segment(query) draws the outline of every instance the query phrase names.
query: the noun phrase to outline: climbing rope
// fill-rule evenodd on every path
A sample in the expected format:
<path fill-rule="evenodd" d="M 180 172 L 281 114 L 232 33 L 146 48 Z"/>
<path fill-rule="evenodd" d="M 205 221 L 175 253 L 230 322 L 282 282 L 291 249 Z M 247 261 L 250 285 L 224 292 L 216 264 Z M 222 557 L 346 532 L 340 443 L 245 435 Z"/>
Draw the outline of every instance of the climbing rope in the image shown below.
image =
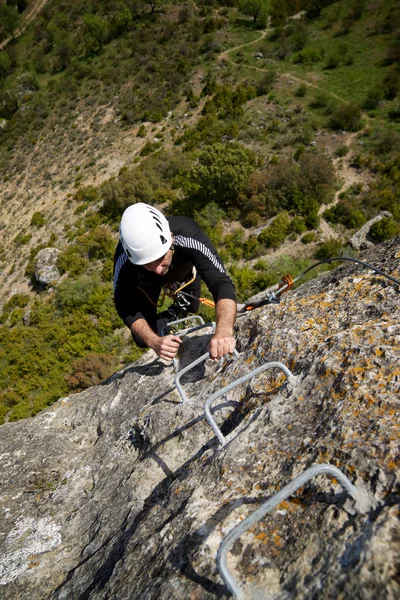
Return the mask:
<path fill-rule="evenodd" d="M 303 277 L 310 271 L 320 265 L 325 263 L 329 263 L 335 261 L 347 261 L 354 262 L 372 270 L 376 273 L 385 277 L 396 284 L 400 286 L 400 281 L 367 263 L 351 257 L 332 257 L 320 261 L 314 264 L 309 267 L 294 279 L 288 274 L 283 276 L 276 290 L 271 290 L 267 292 L 267 296 L 262 300 L 258 302 L 247 303 L 243 305 L 239 305 L 239 313 L 245 313 L 268 304 L 277 303 L 280 301 L 280 295 L 292 288 L 294 284 Z"/>
<path fill-rule="evenodd" d="M 347 257 L 343 256 L 344 257 L 335 257 L 324 259 L 312 265 L 308 268 L 296 278 L 292 282 L 296 282 L 311 270 L 316 267 L 320 265 L 325 263 L 329 263 L 335 261 L 347 261 L 356 263 L 361 265 L 372 270 L 376 273 L 381 275 L 385 277 L 400 286 L 400 280 L 397 279 L 369 264 L 359 260 L 351 257 Z"/>

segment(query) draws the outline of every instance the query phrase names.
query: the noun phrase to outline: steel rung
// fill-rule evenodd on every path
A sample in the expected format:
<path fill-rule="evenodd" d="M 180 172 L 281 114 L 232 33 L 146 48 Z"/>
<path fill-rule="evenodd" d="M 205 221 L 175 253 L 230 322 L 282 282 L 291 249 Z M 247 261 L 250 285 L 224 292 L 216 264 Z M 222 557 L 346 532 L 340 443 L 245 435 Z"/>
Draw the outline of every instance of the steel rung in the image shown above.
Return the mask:
<path fill-rule="evenodd" d="M 180 378 L 186 373 L 193 368 L 202 362 L 208 359 L 210 356 L 209 352 L 207 352 L 188 365 L 178 372 L 175 376 L 174 383 L 180 395 L 182 404 L 186 402 L 187 398 L 185 393 L 180 382 Z M 240 356 L 238 352 L 235 348 L 233 354 L 236 358 Z"/>
<path fill-rule="evenodd" d="M 208 422 L 212 428 L 222 446 L 226 444 L 226 440 L 211 414 L 210 406 L 213 401 L 222 395 L 259 374 L 260 373 L 268 369 L 274 368 L 278 368 L 284 372 L 288 378 L 293 376 L 292 372 L 282 363 L 278 362 L 271 362 L 260 366 L 221 389 L 216 392 L 206 400 L 204 407 L 205 415 Z"/>
<path fill-rule="evenodd" d="M 251 514 L 232 529 L 224 538 L 221 543 L 217 553 L 217 563 L 219 572 L 226 585 L 234 597 L 240 600 L 244 600 L 244 595 L 237 582 L 227 567 L 227 554 L 237 539 L 254 524 L 259 521 L 279 504 L 290 496 L 311 479 L 319 475 L 324 474 L 330 475 L 336 478 L 339 482 L 344 490 L 356 501 L 355 509 L 359 512 L 365 512 L 373 505 L 373 501 L 364 490 L 353 485 L 344 473 L 332 465 L 326 464 L 316 464 L 311 467 L 295 478 Z"/>

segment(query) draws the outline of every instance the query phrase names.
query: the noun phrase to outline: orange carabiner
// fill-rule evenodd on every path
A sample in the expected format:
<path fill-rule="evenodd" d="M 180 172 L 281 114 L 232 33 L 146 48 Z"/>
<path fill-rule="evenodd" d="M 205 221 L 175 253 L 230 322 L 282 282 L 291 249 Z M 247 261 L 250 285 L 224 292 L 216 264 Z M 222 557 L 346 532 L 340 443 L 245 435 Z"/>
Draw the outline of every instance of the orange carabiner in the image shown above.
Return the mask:
<path fill-rule="evenodd" d="M 207 306 L 211 307 L 215 307 L 215 303 L 211 300 L 207 298 L 203 297 L 201 298 L 199 298 L 200 303 L 201 303 Z"/>
<path fill-rule="evenodd" d="M 293 283 L 294 283 L 292 276 L 289 274 L 287 274 L 282 277 L 280 283 L 279 281 L 278 289 L 285 287 L 285 289 L 280 293 L 284 293 L 286 292 L 293 287 Z"/>

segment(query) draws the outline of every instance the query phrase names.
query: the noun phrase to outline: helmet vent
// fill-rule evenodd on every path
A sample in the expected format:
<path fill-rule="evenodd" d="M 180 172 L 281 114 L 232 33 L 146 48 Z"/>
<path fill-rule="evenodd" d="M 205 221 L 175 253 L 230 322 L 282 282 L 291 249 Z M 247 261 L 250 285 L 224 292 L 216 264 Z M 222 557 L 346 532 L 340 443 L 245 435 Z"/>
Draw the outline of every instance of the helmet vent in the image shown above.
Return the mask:
<path fill-rule="evenodd" d="M 163 244 L 167 243 L 167 239 L 162 235 L 160 235 L 160 239 L 162 243 Z"/>

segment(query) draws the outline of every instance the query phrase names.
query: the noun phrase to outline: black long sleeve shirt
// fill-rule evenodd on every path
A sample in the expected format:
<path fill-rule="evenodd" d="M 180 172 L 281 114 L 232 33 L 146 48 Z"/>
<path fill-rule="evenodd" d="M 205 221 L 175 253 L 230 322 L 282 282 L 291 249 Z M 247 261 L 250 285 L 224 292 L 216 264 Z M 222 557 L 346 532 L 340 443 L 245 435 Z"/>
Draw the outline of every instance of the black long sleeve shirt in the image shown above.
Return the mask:
<path fill-rule="evenodd" d="M 221 260 L 207 235 L 200 228 L 195 221 L 187 217 L 173 216 L 167 218 L 174 237 L 173 247 L 174 251 L 170 268 L 166 275 L 160 276 L 148 271 L 142 266 L 132 264 L 123 249 L 120 241 L 117 246 L 114 259 L 114 300 L 117 312 L 120 317 L 128 327 L 142 316 L 140 305 L 143 300 L 143 296 L 137 288 L 141 281 L 146 280 L 152 282 L 161 287 L 167 283 L 184 280 L 194 266 L 202 279 L 206 284 L 216 303 L 219 299 L 227 298 L 236 301 L 235 288 L 223 265 Z"/>

